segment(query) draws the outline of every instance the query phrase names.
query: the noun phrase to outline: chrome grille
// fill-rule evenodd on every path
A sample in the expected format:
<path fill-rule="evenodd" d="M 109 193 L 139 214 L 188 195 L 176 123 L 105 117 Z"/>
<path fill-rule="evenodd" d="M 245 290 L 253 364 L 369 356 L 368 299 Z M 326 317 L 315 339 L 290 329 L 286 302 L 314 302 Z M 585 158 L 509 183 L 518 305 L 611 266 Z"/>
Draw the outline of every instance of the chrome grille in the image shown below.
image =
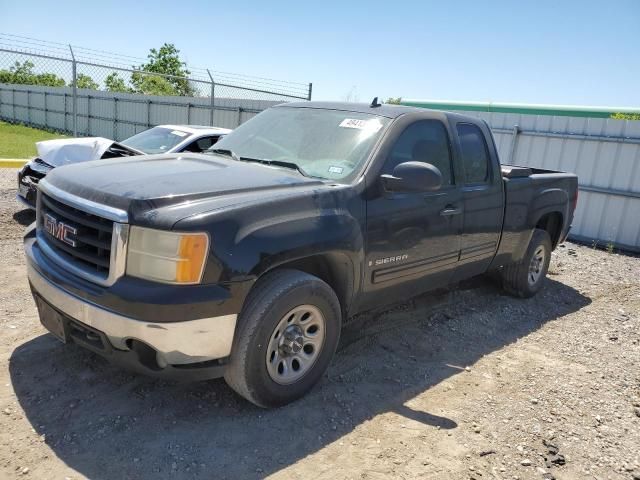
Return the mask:
<path fill-rule="evenodd" d="M 126 262 L 126 250 L 129 226 L 125 223 L 127 219 L 126 212 L 69 194 L 51 185 L 46 180 L 40 183 L 37 201 L 37 241 L 44 254 L 60 266 L 85 279 L 103 285 L 111 285 L 124 274 Z M 62 225 L 70 232 L 68 236 L 60 235 L 60 231 L 53 227 L 54 235 L 45 226 L 46 221 L 58 227 Z"/>
<path fill-rule="evenodd" d="M 43 228 L 47 242 L 61 253 L 72 257 L 74 262 L 79 262 L 89 270 L 101 277 L 107 278 L 109 273 L 113 227 L 114 222 L 80 210 L 65 204 L 42 192 L 40 202 L 41 217 L 50 215 L 58 221 L 75 229 L 76 233 L 74 235 L 75 246 L 71 246 L 56 238 Z"/>

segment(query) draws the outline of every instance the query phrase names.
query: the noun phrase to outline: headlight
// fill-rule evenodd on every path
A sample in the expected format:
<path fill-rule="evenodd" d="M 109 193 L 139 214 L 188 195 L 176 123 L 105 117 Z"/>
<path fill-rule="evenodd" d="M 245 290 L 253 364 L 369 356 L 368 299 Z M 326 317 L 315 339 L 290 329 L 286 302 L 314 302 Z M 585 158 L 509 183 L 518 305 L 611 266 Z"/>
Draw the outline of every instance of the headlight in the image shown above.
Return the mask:
<path fill-rule="evenodd" d="M 154 281 L 181 284 L 193 284 L 201 282 L 209 246 L 209 236 L 205 233 L 181 233 L 131 226 L 129 233 L 129 240 L 126 273 L 129 275 Z"/>

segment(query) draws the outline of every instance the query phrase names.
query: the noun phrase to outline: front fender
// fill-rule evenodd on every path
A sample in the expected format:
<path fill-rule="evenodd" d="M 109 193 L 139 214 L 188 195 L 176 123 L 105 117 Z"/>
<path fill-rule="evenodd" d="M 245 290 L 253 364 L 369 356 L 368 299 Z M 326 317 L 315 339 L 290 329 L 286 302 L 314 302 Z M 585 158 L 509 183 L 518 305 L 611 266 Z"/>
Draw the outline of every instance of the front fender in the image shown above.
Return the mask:
<path fill-rule="evenodd" d="M 362 233 L 359 223 L 346 212 L 321 211 L 312 216 L 299 215 L 295 218 L 274 218 L 256 225 L 242 232 L 235 247 L 249 260 L 247 267 L 250 275 L 258 277 L 267 271 L 285 263 L 313 256 L 334 254 L 346 256 L 354 264 L 359 264 L 363 259 L 364 245 Z"/>
<path fill-rule="evenodd" d="M 354 265 L 361 263 L 364 253 L 364 245 L 362 229 L 364 222 L 364 204 L 357 194 L 347 186 L 343 186 L 296 193 L 285 197 L 266 199 L 227 209 L 220 209 L 183 219 L 174 226 L 175 230 L 192 231 L 207 231 L 211 239 L 209 256 L 203 277 L 203 283 L 224 283 L 250 280 L 279 265 L 298 259 L 321 254 L 346 255 Z"/>

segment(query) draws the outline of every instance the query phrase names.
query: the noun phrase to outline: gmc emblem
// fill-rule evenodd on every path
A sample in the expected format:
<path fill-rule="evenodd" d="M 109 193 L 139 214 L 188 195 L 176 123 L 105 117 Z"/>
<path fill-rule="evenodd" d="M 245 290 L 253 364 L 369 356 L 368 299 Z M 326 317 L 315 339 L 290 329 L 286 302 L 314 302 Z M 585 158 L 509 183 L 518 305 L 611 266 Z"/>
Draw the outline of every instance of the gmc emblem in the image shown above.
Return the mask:
<path fill-rule="evenodd" d="M 70 226 L 58 220 L 50 214 L 44 214 L 44 228 L 51 236 L 73 247 L 76 247 L 76 240 L 71 236 L 75 236 L 77 232 L 76 228 Z"/>

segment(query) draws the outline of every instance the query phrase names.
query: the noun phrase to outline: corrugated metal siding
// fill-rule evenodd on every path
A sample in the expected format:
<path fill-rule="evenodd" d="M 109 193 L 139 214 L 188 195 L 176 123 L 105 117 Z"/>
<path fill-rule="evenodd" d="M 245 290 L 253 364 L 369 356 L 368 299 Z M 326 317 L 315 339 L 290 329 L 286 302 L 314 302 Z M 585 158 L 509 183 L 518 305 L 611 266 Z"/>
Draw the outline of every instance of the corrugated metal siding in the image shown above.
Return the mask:
<path fill-rule="evenodd" d="M 580 191 L 579 200 L 571 232 L 572 237 L 604 245 L 611 243 L 619 247 L 631 250 L 640 250 L 640 121 L 560 116 L 516 114 L 468 111 L 463 113 L 486 120 L 494 132 L 495 139 L 502 162 L 507 163 L 576 173 L 579 177 Z M 512 159 L 513 129 L 517 125 L 521 131 L 517 136 L 516 146 Z"/>
<path fill-rule="evenodd" d="M 206 97 L 190 97 L 156 96 L 78 89 L 77 110 L 78 114 L 77 127 L 78 134 L 86 136 L 99 136 L 121 140 L 152 126 L 160 124 L 178 124 L 211 125 L 211 99 Z M 0 118 L 68 132 L 73 129 L 73 90 L 69 87 L 50 87 L 0 84 Z M 216 97 L 212 124 L 218 127 L 235 128 L 264 109 L 283 102 L 277 101 Z"/>

